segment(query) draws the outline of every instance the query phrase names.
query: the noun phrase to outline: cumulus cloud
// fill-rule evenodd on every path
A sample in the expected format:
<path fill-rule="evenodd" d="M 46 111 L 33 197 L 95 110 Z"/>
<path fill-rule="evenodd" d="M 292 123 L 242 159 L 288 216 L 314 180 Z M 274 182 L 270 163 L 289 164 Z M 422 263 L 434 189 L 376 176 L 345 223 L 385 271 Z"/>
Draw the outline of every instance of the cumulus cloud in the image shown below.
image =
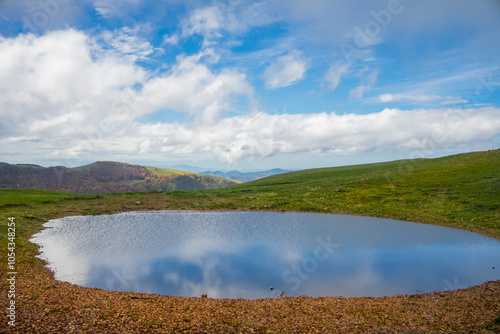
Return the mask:
<path fill-rule="evenodd" d="M 131 87 L 145 79 L 145 72 L 125 61 L 94 49 L 94 43 L 83 33 L 73 30 L 52 32 L 40 37 L 31 34 L 9 39 L 0 38 L 0 53 L 2 60 L 0 64 L 0 90 L 4 93 L 0 95 L 1 137 L 20 132 L 36 137 L 47 135 L 54 136 L 61 133 L 84 131 L 88 124 L 100 119 L 105 115 L 112 119 L 117 114 L 113 107 L 128 94 L 132 93 Z"/>
<path fill-rule="evenodd" d="M 136 141 L 126 137 L 131 125 L 138 117 L 145 117 L 160 110 L 171 110 L 191 113 L 196 122 L 212 123 L 225 111 L 231 108 L 234 96 L 243 95 L 250 97 L 253 92 L 244 75 L 233 69 L 225 69 L 218 72 L 212 72 L 206 62 L 213 63 L 217 61 L 217 55 L 209 50 L 193 56 L 179 56 L 169 72 L 151 79 L 145 71 L 133 62 L 137 59 L 137 49 L 130 51 L 136 56 L 126 57 L 117 55 L 127 51 L 120 44 L 114 49 L 103 48 L 96 39 L 72 29 L 63 31 L 55 31 L 39 37 L 31 34 L 8 38 L 0 37 L 0 92 L 0 139 L 10 144 L 3 149 L 13 148 L 15 143 L 30 141 L 33 147 L 42 147 L 55 155 L 70 154 L 86 151 L 105 151 L 113 148 L 126 151 L 136 147 Z M 99 146 L 88 147 L 88 137 L 99 137 Z M 147 46 L 139 49 L 139 53 L 151 49 Z M 103 140 L 107 136 L 114 139 Z M 137 85 L 143 89 L 137 90 Z"/>
<path fill-rule="evenodd" d="M 352 98 L 361 98 L 377 83 L 377 67 L 385 69 L 384 61 L 377 60 L 377 55 L 390 56 L 369 45 L 362 47 L 350 63 L 326 63 L 332 59 L 343 59 L 340 44 L 346 41 L 354 45 L 355 28 L 365 29 L 368 23 L 377 19 L 372 15 L 387 8 L 387 1 L 378 0 L 368 4 L 358 0 L 346 2 L 292 0 L 288 2 L 231 0 L 210 2 L 169 0 L 161 3 L 178 2 L 181 14 L 172 14 L 174 22 L 166 29 L 156 25 L 165 12 L 152 13 L 151 31 L 139 31 L 137 27 L 103 31 L 117 16 L 129 14 L 131 10 L 146 8 L 144 0 L 86 0 L 63 7 L 51 23 L 39 31 L 43 36 L 25 35 L 9 38 L 0 37 L 0 155 L 19 151 L 20 146 L 32 158 L 41 153 L 55 157 L 87 155 L 90 161 L 99 156 L 136 156 L 140 153 L 161 156 L 217 157 L 227 162 L 250 157 L 266 157 L 289 153 L 361 153 L 379 150 L 412 150 L 430 141 L 438 148 L 449 149 L 476 142 L 499 143 L 498 108 L 387 110 L 373 113 L 373 104 L 357 114 L 322 113 L 272 115 L 256 112 L 250 114 L 238 107 L 238 117 L 227 116 L 241 100 L 252 99 L 254 88 L 248 83 L 262 78 L 267 90 L 290 86 L 304 79 L 307 71 L 325 74 L 319 81 L 330 90 L 336 90 L 341 82 Z M 422 57 L 416 73 L 379 88 L 390 94 L 377 95 L 380 103 L 407 101 L 427 106 L 451 105 L 468 102 L 457 94 L 465 96 L 478 86 L 482 95 L 492 94 L 499 66 L 486 65 L 496 54 L 495 33 L 484 37 L 484 47 L 471 44 L 466 48 Z M 493 15 L 493 0 L 481 2 L 465 1 L 464 6 L 454 6 L 452 0 L 437 4 L 430 0 L 421 0 L 428 5 L 404 3 L 402 13 L 393 16 L 389 25 L 382 27 L 375 41 L 394 43 L 408 39 L 409 46 L 423 28 L 436 31 L 469 10 L 476 12 L 458 24 L 464 29 L 478 23 L 477 34 L 488 31 L 499 15 Z M 66 8 L 78 7 L 77 17 L 89 3 L 93 4 L 103 25 L 86 33 L 72 29 L 43 33 L 61 26 Z M 168 63 L 161 74 L 151 69 L 157 50 L 151 43 L 158 43 L 157 34 L 161 31 L 169 31 L 162 41 L 187 49 L 169 48 L 163 58 Z M 35 1 L 9 1 L 19 14 L 18 21 L 24 16 L 30 18 L 41 9 Z M 254 44 L 254 34 L 243 35 L 252 28 L 275 22 L 269 37 Z M 161 122 L 161 113 L 188 112 L 190 123 L 182 124 Z M 452 71 L 441 67 L 442 59 L 457 65 Z M 308 91 L 315 91 L 317 81 L 302 82 Z M 85 28 L 93 18 L 83 17 L 76 26 Z M 470 59 L 480 59 L 462 66 L 471 55 L 471 50 L 476 50 Z M 342 105 L 342 100 L 332 97 L 333 105 Z M 203 40 L 201 47 L 191 42 Z M 262 105 L 270 102 L 263 97 Z M 28 10 L 16 9 L 28 5 Z M 145 123 L 154 118 L 157 123 Z"/>
<path fill-rule="evenodd" d="M 21 144 L 24 153 L 32 157 L 39 151 L 56 159 L 79 158 L 112 155 L 116 158 L 139 154 L 178 156 L 216 157 L 222 161 L 231 162 L 250 157 L 266 157 L 290 153 L 361 153 L 375 151 L 411 151 L 431 143 L 437 149 L 454 148 L 464 144 L 490 142 L 500 135 L 500 109 L 491 107 L 476 109 L 423 109 L 409 110 L 387 109 L 380 112 L 361 115 L 329 113 L 272 115 L 258 112 L 229 118 L 223 113 L 231 108 L 232 98 L 241 96 L 252 97 L 253 91 L 244 74 L 229 68 L 216 72 L 209 68 L 219 59 L 216 52 L 209 49 L 194 55 L 178 57 L 169 72 L 152 79 L 129 58 L 116 56 L 116 50 L 107 52 L 93 38 L 74 30 L 52 32 L 43 36 L 21 35 L 15 38 L 0 38 L 0 89 L 3 93 L 0 97 L 0 125 L 1 155 L 17 152 Z M 184 124 L 160 122 L 154 123 L 141 123 L 137 119 L 165 109 L 191 113 L 194 117 L 191 123 Z M 296 75 L 286 75 L 288 66 L 281 66 L 282 79 L 272 87 L 299 80 L 305 70 L 303 65 Z M 293 52 L 281 58 L 283 64 L 302 63 L 300 52 Z M 384 97 L 386 101 L 400 99 L 407 96 L 392 95 Z M 417 97 L 420 101 L 438 97 Z M 133 89 L 138 83 L 143 87 L 139 90 Z"/>
<path fill-rule="evenodd" d="M 213 52 L 204 52 L 191 56 L 179 57 L 177 63 L 168 75 L 151 79 L 145 84 L 139 96 L 142 107 L 152 111 L 167 107 L 175 110 L 188 112 L 196 117 L 205 124 L 215 122 L 223 111 L 230 109 L 232 96 L 239 95 L 244 95 L 251 99 L 253 90 L 246 80 L 245 75 L 235 70 L 225 69 L 218 73 L 213 73 L 206 64 L 200 63 L 200 59 L 204 57 L 214 58 Z"/>
<path fill-rule="evenodd" d="M 409 110 L 387 109 L 380 112 L 363 115 L 327 113 L 290 115 L 270 115 L 262 112 L 224 119 L 210 126 L 202 126 L 160 123 L 154 124 L 136 124 L 135 131 L 137 137 L 143 138 L 137 147 L 141 153 L 158 152 L 176 154 L 216 155 L 223 161 L 231 162 L 248 157 L 266 157 L 284 153 L 361 153 L 386 150 L 408 152 L 416 150 L 443 149 L 453 148 L 463 144 L 489 141 L 500 135 L 500 109 L 491 107 L 478 109 L 428 109 Z"/>
<path fill-rule="evenodd" d="M 306 70 L 306 63 L 301 52 L 297 50 L 292 50 L 286 55 L 280 57 L 265 70 L 264 78 L 267 89 L 272 89 L 289 86 L 304 78 Z"/>
<path fill-rule="evenodd" d="M 250 97 L 253 89 L 248 83 L 244 74 L 232 69 L 226 68 L 217 73 L 213 72 L 206 63 L 212 64 L 217 62 L 217 54 L 210 50 L 189 56 L 179 56 L 169 72 L 161 76 L 149 79 L 145 71 L 133 63 L 144 53 L 148 54 L 152 51 L 150 45 L 131 37 L 133 43 L 111 42 L 107 44 L 117 47 L 111 49 L 100 47 L 95 40 L 82 33 L 74 30 L 52 32 L 40 37 L 33 35 L 22 35 L 10 39 L 0 38 L 0 54 L 2 58 L 0 65 L 0 87 L 4 93 L 0 98 L 1 113 L 17 124 L 31 120 L 40 121 L 62 115 L 82 113 L 83 117 L 96 114 L 102 117 L 103 113 L 114 119 L 130 120 L 163 109 L 168 109 L 187 112 L 205 119 L 216 117 L 220 113 L 230 108 L 232 96 L 242 94 Z M 129 108 L 114 108 L 120 103 L 129 104 Z M 134 88 L 139 83 L 143 89 L 137 92 Z M 37 129 L 41 129 L 43 122 L 37 124 Z M 111 41 L 115 41 L 114 35 L 108 36 Z M 131 57 L 122 57 L 123 52 Z M 122 33 L 118 32 L 119 40 Z"/>

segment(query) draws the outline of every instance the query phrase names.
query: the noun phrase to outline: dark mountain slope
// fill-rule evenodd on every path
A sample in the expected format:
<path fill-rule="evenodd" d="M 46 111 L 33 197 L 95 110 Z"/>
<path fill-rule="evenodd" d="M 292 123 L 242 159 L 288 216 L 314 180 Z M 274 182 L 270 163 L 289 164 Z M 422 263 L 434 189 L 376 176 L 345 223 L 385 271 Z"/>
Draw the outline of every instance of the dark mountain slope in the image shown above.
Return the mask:
<path fill-rule="evenodd" d="M 200 175 L 192 173 L 174 172 L 168 175 L 159 175 L 142 166 L 115 162 L 97 162 L 92 164 L 71 169 L 61 166 L 45 168 L 33 165 L 13 165 L 5 163 L 0 163 L 0 188 L 17 188 L 53 190 L 85 194 L 145 191 L 199 190 L 219 188 L 235 184 L 235 181 L 215 176 Z"/>

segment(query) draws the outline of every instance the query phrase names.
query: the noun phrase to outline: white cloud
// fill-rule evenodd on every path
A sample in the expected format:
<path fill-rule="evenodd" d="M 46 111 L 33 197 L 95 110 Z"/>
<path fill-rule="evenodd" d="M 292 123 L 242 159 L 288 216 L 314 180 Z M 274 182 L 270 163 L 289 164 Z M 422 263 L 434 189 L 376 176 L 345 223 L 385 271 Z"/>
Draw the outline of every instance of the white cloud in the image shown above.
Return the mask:
<path fill-rule="evenodd" d="M 339 84 L 342 77 L 346 74 L 349 69 L 349 65 L 345 62 L 340 62 L 335 64 L 329 68 L 327 73 L 324 78 L 324 81 L 328 84 L 328 88 L 332 90 L 335 90 Z"/>
<path fill-rule="evenodd" d="M 223 113 L 231 108 L 233 97 L 252 96 L 253 91 L 243 74 L 234 69 L 226 69 L 214 73 L 209 66 L 218 61 L 218 55 L 210 48 L 193 56 L 179 56 L 169 72 L 160 77 L 149 79 L 144 71 L 130 59 L 117 57 L 115 51 L 101 49 L 94 39 L 74 30 L 52 32 L 40 37 L 32 35 L 20 35 L 15 38 L 0 38 L 0 89 L 3 93 L 0 97 L 0 131 L 2 143 L 0 153 L 4 156 L 23 148 L 21 153 L 32 157 L 41 153 L 59 160 L 59 164 L 67 164 L 67 158 L 94 160 L 95 156 L 112 156 L 118 160 L 137 155 L 193 156 L 230 162 L 250 157 L 269 157 L 281 154 L 346 153 L 362 153 L 374 151 L 412 151 L 431 143 L 438 150 L 476 143 L 491 142 L 500 136 L 500 109 L 491 107 L 476 109 L 400 110 L 394 109 L 363 115 L 327 113 L 270 115 L 262 112 L 227 118 Z M 292 52 L 281 59 L 283 66 L 272 74 L 281 74 L 281 81 L 273 83 L 277 87 L 285 83 L 290 84 L 304 75 L 305 65 L 299 52 Z M 190 112 L 195 120 L 188 124 L 166 123 L 145 124 L 137 122 L 138 117 L 145 116 L 162 109 Z M 386 101 L 404 98 L 450 101 L 452 97 L 395 95 L 381 97 Z M 288 64 L 299 63 L 300 70 L 287 74 Z M 367 72 L 366 83 L 372 82 L 375 75 Z M 139 83 L 144 87 L 136 92 L 132 87 Z"/>
<path fill-rule="evenodd" d="M 116 116 L 115 105 L 132 92 L 130 87 L 144 80 L 145 72 L 125 61 L 94 49 L 95 43 L 84 34 L 73 30 L 52 32 L 40 37 L 32 35 L 22 35 L 9 39 L 0 38 L 0 53 L 2 60 L 0 64 L 0 89 L 3 93 L 0 97 L 0 112 L 2 119 L 0 125 L 2 137 L 31 129 L 30 136 L 56 136 L 63 132 L 83 132 L 90 123 L 96 122 L 106 116 L 112 119 Z M 61 120 L 71 114 L 62 128 L 56 119 Z"/>
<path fill-rule="evenodd" d="M 270 65 L 265 71 L 264 78 L 267 89 L 272 89 L 289 86 L 304 78 L 306 70 L 306 63 L 301 52 L 296 50 L 292 50 L 286 55 L 280 57 Z"/>
<path fill-rule="evenodd" d="M 31 35 L 21 35 L 16 38 L 8 39 L 0 38 L 0 54 L 2 58 L 0 65 L 0 89 L 5 93 L 0 96 L 1 112 L 5 119 L 11 120 L 13 125 L 4 130 L 14 131 L 15 125 L 32 121 L 38 123 L 36 129 L 41 130 L 43 124 L 50 125 L 54 117 L 75 113 L 81 113 L 84 121 L 89 122 L 89 116 L 100 120 L 104 114 L 109 119 L 127 121 L 163 109 L 188 112 L 203 119 L 212 119 L 231 107 L 231 98 L 236 95 L 251 96 L 253 92 L 244 75 L 238 71 L 226 68 L 215 74 L 204 62 L 212 63 L 217 62 L 218 57 L 212 49 L 192 56 L 179 56 L 168 74 L 148 80 L 146 73 L 132 62 L 143 53 L 149 54 L 150 46 L 132 38 L 132 43 L 118 44 L 117 49 L 103 49 L 91 38 L 80 32 L 68 30 L 54 32 L 38 37 Z M 132 89 L 137 83 L 143 86 L 140 92 Z M 131 55 L 123 58 L 123 52 Z M 123 48 L 127 44 L 131 48 Z"/>
<path fill-rule="evenodd" d="M 170 124 L 136 124 L 135 133 L 138 138 L 143 138 L 138 146 L 142 154 L 160 152 L 176 155 L 218 156 L 222 161 L 233 162 L 243 158 L 254 157 L 267 157 L 279 154 L 301 153 L 363 153 L 377 151 L 390 151 L 409 152 L 421 150 L 425 151 L 454 148 L 464 144 L 492 141 L 500 135 L 500 109 L 491 107 L 478 109 L 426 109 L 409 110 L 387 109 L 380 112 L 363 115 L 327 113 L 290 115 L 273 115 L 258 113 L 224 119 L 209 126 Z"/>
<path fill-rule="evenodd" d="M 230 109 L 232 96 L 239 95 L 244 95 L 251 98 L 253 90 L 246 80 L 245 75 L 235 70 L 225 69 L 218 73 L 214 73 L 204 64 L 200 62 L 201 58 L 206 57 L 212 58 L 217 56 L 209 50 L 193 56 L 179 57 L 176 64 L 168 75 L 152 79 L 145 84 L 139 97 L 143 108 L 153 111 L 168 107 L 175 110 L 188 112 L 204 123 L 211 123 L 217 120 L 222 112 Z"/>
<path fill-rule="evenodd" d="M 359 85 L 350 91 L 349 98 L 362 98 L 365 91 L 369 89 L 369 87 L 364 85 Z"/>
<path fill-rule="evenodd" d="M 127 1 L 119 0 L 93 0 L 93 4 L 97 13 L 103 17 L 107 17 L 117 15 L 124 15 L 129 7 L 134 6 L 140 4 L 144 0 L 125 0 Z"/>
<path fill-rule="evenodd" d="M 469 0 L 457 7 L 452 0 L 401 3 L 404 11 L 392 17 L 373 41 L 387 43 L 377 48 L 367 45 L 348 63 L 330 61 L 343 59 L 340 44 L 347 41 L 354 45 L 355 26 L 363 29 L 376 18 L 372 15 L 388 6 L 387 0 L 339 2 L 322 0 L 258 1 L 231 0 L 210 2 L 170 0 L 160 2 L 148 18 L 150 25 L 137 15 L 138 28 L 124 28 L 103 32 L 110 17 L 126 15 L 135 9 L 153 9 L 142 0 L 86 0 L 82 2 L 70 2 L 37 33 L 49 32 L 43 36 L 21 35 L 14 38 L 0 38 L 0 128 L 1 152 L 17 152 L 21 146 L 34 154 L 58 156 L 88 152 L 89 159 L 100 154 L 119 152 L 125 156 L 139 152 L 215 156 L 230 161 L 252 156 L 261 157 L 290 152 L 364 152 L 377 149 L 402 149 L 413 147 L 427 138 L 432 129 L 423 129 L 429 122 L 449 135 L 450 141 L 439 145 L 447 148 L 492 138 L 497 121 L 490 109 L 477 107 L 495 103 L 493 92 L 498 86 L 498 66 L 492 63 L 498 53 L 498 12 L 493 11 L 494 0 L 486 0 L 480 3 Z M 326 89 L 349 89 L 351 98 L 362 98 L 377 82 L 376 67 L 388 74 L 387 67 L 399 64 L 398 57 L 413 48 L 417 39 L 427 35 L 430 45 L 448 36 L 449 25 L 462 29 L 473 28 L 463 41 L 453 40 L 438 47 L 434 53 L 423 52 L 403 66 L 391 68 L 405 72 L 404 76 L 385 75 L 375 96 L 381 102 L 409 101 L 416 105 L 450 105 L 470 102 L 486 124 L 476 127 L 482 131 L 466 128 L 462 121 L 456 122 L 455 128 L 448 127 L 436 117 L 452 109 L 380 112 L 364 115 L 311 114 L 274 116 L 261 113 L 228 118 L 226 113 L 234 111 L 235 101 L 253 98 L 253 88 L 249 83 L 261 76 L 268 90 L 293 85 L 311 74 L 312 80 L 301 82 L 307 91 L 316 91 L 318 80 Z M 169 31 L 163 42 L 188 49 L 169 48 L 165 55 L 167 72 L 160 75 L 136 64 L 136 60 L 158 59 L 156 50 L 145 36 L 155 36 L 160 31 Z M 41 11 L 40 3 L 20 0 L 8 2 L 15 7 L 8 16 L 12 23 Z M 87 33 L 73 30 L 50 31 L 62 25 L 85 27 L 96 15 L 86 16 L 83 10 L 89 3 L 94 4 L 103 24 Z M 171 111 L 190 113 L 192 124 L 159 123 L 142 125 L 152 113 L 156 119 Z M 265 39 L 254 39 L 255 34 L 243 35 L 252 28 L 274 23 Z M 165 25 L 165 12 L 174 1 L 180 10 L 168 14 L 169 22 Z M 467 111 L 460 117 L 475 126 L 477 120 Z M 332 105 L 342 105 L 342 98 L 331 94 Z M 193 49 L 193 42 L 203 40 L 201 51 Z M 359 113 L 373 112 L 373 105 L 365 105 L 366 109 Z M 398 129 L 411 128 L 407 137 Z M 470 12 L 466 18 L 457 23 L 456 18 Z M 263 97 L 263 109 L 271 101 Z M 373 124 L 385 124 L 376 132 Z M 182 38 L 197 37 L 184 44 Z M 397 46 L 395 54 L 384 52 Z M 458 137 L 470 133 L 470 140 Z M 89 144 L 89 135 L 98 138 Z M 178 52 L 177 58 L 172 61 L 173 52 Z M 10 37 L 13 30 L 5 30 Z M 387 138 L 393 132 L 395 138 Z"/>
<path fill-rule="evenodd" d="M 209 47 L 217 43 L 218 39 L 244 33 L 253 27 L 265 25 L 278 20 L 270 11 L 269 5 L 266 1 L 258 2 L 250 2 L 235 0 L 227 3 L 221 2 L 216 2 L 211 6 L 196 8 L 181 23 L 182 28 L 181 37 L 188 37 L 194 35 L 198 35 L 203 36 L 203 47 Z M 176 36 L 168 36 L 165 40 L 177 42 Z"/>
<path fill-rule="evenodd" d="M 213 7 L 198 8 L 190 15 L 188 19 L 183 22 L 182 31 L 184 36 L 188 36 L 198 34 L 203 35 L 205 38 L 204 43 L 206 47 L 212 44 L 214 39 L 222 37 L 221 33 L 219 31 L 221 28 L 221 22 L 223 18 L 221 11 L 218 6 L 211 6 Z"/>
<path fill-rule="evenodd" d="M 454 96 L 446 96 L 442 102 L 441 103 L 442 105 L 457 104 L 464 104 L 469 103 L 469 101 L 463 98 Z"/>
<path fill-rule="evenodd" d="M 262 1 L 258 2 L 254 1 L 246 1 L 236 0 L 234 1 L 230 1 L 228 6 L 226 8 L 226 12 L 225 17 L 227 18 L 226 25 L 228 31 L 233 32 L 245 32 L 251 29 L 249 28 L 263 26 L 277 21 L 281 19 L 275 14 L 273 12 L 268 1 Z"/>
<path fill-rule="evenodd" d="M 395 102 L 404 100 L 414 102 L 432 102 L 437 100 L 441 100 L 443 99 L 442 97 L 437 95 L 407 94 L 383 94 L 379 96 L 379 100 L 382 102 Z"/>
<path fill-rule="evenodd" d="M 112 51 L 116 53 L 116 57 L 124 58 L 131 61 L 142 60 L 148 59 L 148 58 L 155 50 L 148 40 L 140 36 L 139 28 L 132 29 L 124 26 L 123 28 L 112 31 L 105 31 L 101 33 L 99 37 L 101 44 L 107 45 L 110 48 L 106 52 Z"/>
<path fill-rule="evenodd" d="M 447 96 L 443 97 L 438 95 L 411 94 L 381 94 L 378 98 L 380 102 L 386 103 L 391 102 L 408 101 L 410 102 L 423 103 L 439 101 L 441 105 L 461 104 L 465 104 L 471 102 L 459 96 Z M 478 107 L 478 105 L 475 106 Z"/>
<path fill-rule="evenodd" d="M 134 64 L 135 57 L 122 57 L 117 54 L 125 51 L 120 44 L 118 50 L 102 48 L 95 39 L 75 30 L 51 32 L 39 37 L 29 34 L 7 39 L 0 37 L 0 92 L 0 138 L 10 144 L 4 147 L 3 153 L 14 152 L 14 144 L 21 145 L 27 150 L 32 147 L 32 154 L 43 148 L 43 152 L 53 152 L 54 156 L 75 155 L 84 152 L 103 152 L 109 150 L 130 151 L 131 146 L 135 149 L 137 142 L 132 138 L 127 138 L 132 122 L 139 117 L 145 117 L 159 110 L 171 110 L 192 113 L 196 122 L 213 122 L 225 111 L 231 109 L 233 98 L 241 94 L 250 98 L 253 92 L 244 75 L 235 70 L 224 69 L 215 74 L 204 62 L 217 62 L 217 55 L 209 50 L 194 56 L 179 57 L 169 72 L 162 76 L 150 79 L 144 70 Z M 133 89 L 137 85 L 143 86 L 139 92 Z"/>
<path fill-rule="evenodd" d="M 179 41 L 179 35 L 177 34 L 171 34 L 173 35 L 168 35 L 164 36 L 164 43 L 173 45 L 177 45 L 177 44 Z"/>

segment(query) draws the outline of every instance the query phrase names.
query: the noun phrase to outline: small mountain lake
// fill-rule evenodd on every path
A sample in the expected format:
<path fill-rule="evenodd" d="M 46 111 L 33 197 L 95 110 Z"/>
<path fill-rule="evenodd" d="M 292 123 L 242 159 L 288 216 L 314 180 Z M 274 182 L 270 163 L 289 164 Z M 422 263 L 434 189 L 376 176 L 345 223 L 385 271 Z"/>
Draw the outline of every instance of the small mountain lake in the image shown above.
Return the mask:
<path fill-rule="evenodd" d="M 98 216 L 76 216 L 53 220 L 45 224 L 46 228 L 31 239 L 40 246 L 41 258 L 46 260 L 56 279 L 87 287 L 169 295 L 199 297 L 205 293 L 211 298 L 246 298 L 251 299 L 293 295 L 324 296 L 388 296 L 450 290 L 464 288 L 500 278 L 500 241 L 471 232 L 437 226 L 367 217 L 313 213 L 160 211 L 156 212 L 135 212 Z"/>

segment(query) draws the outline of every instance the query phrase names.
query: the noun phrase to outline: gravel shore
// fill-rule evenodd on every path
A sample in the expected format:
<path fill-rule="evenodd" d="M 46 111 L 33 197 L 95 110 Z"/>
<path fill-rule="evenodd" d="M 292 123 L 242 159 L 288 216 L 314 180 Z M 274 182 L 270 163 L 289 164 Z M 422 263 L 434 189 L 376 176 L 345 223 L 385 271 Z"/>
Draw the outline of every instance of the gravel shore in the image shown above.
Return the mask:
<path fill-rule="evenodd" d="M 174 332 L 199 333 L 395 333 L 498 333 L 500 329 L 500 281 L 488 282 L 483 285 L 455 291 L 377 298 L 341 298 L 281 297 L 255 300 L 191 298 L 107 291 L 93 288 L 86 288 L 54 280 L 52 272 L 39 260 L 29 265 L 21 265 L 17 282 L 16 301 L 16 326 L 3 326 L 2 332 L 33 333 L 169 333 Z M 0 304 L 4 311 L 7 306 L 6 294 L 2 293 Z"/>

